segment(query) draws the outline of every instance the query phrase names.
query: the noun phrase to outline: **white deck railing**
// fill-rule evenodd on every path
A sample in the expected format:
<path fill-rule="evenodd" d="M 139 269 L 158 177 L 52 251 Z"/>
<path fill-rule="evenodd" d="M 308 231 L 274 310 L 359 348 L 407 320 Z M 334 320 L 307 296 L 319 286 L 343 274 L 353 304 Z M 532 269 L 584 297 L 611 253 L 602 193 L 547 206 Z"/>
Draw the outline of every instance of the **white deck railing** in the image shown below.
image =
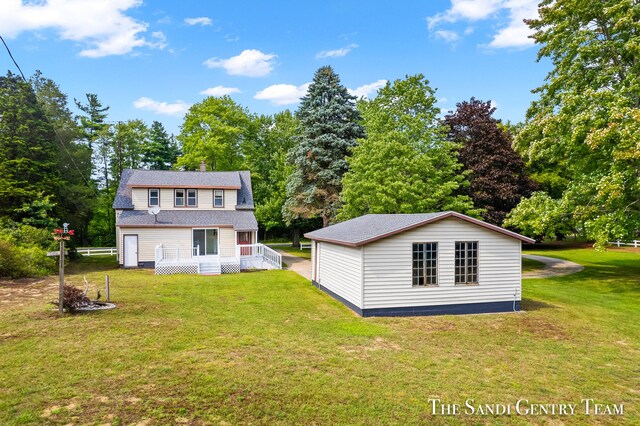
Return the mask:
<path fill-rule="evenodd" d="M 239 262 L 243 258 L 260 258 L 274 267 L 278 269 L 282 269 L 282 258 L 279 253 L 262 244 L 252 244 L 248 245 L 237 245 L 232 248 L 221 248 L 219 251 L 219 259 L 223 261 L 230 261 L 234 260 Z M 155 251 L 155 259 L 156 263 L 163 262 L 176 262 L 174 263 L 193 261 L 197 262 L 199 258 L 199 247 L 195 247 L 191 249 L 179 248 L 166 248 L 161 244 L 156 246 Z"/>
<path fill-rule="evenodd" d="M 262 257 L 264 261 L 269 263 L 278 269 L 282 269 L 282 257 L 279 253 L 263 244 L 251 244 L 249 245 L 239 245 L 240 257 Z"/>
<path fill-rule="evenodd" d="M 161 245 L 157 245 L 155 249 L 155 262 L 165 261 L 174 262 L 179 262 L 182 260 L 186 260 L 191 259 L 197 255 L 199 247 L 194 247 L 190 249 L 180 248 L 166 248 Z"/>

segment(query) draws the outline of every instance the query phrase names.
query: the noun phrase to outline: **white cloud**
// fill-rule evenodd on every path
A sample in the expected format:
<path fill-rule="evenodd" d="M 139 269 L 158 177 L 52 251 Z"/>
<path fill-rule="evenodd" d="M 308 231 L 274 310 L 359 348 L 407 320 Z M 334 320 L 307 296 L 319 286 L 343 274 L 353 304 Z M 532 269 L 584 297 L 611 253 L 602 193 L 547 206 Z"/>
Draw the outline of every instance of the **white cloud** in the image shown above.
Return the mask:
<path fill-rule="evenodd" d="M 341 57 L 345 56 L 352 50 L 359 46 L 353 43 L 339 49 L 331 50 L 324 50 L 316 54 L 316 59 L 326 58 L 331 57 Z"/>
<path fill-rule="evenodd" d="M 468 20 L 473 21 L 485 19 L 499 10 L 504 0 L 451 0 L 451 8 L 446 11 L 427 18 L 427 23 L 430 30 L 432 30 L 442 23 L 447 22 L 452 23 L 461 20 Z"/>
<path fill-rule="evenodd" d="M 272 85 L 256 93 L 254 99 L 271 101 L 270 102 L 275 105 L 284 105 L 295 104 L 299 102 L 300 98 L 306 95 L 310 82 L 299 86 L 287 84 L 278 84 Z"/>
<path fill-rule="evenodd" d="M 146 97 L 142 97 L 133 102 L 134 108 L 139 109 L 148 110 L 163 115 L 176 116 L 180 116 L 186 113 L 189 109 L 191 105 L 179 100 L 173 103 L 161 102 Z"/>
<path fill-rule="evenodd" d="M 525 19 L 530 19 L 538 17 L 538 6 L 537 1 L 525 0 L 510 0 L 505 2 L 505 7 L 509 8 L 509 22 L 507 26 L 501 29 L 494 35 L 492 40 L 487 46 L 491 48 L 524 48 L 534 45 L 534 40 L 528 37 L 534 33 L 523 21 Z"/>
<path fill-rule="evenodd" d="M 239 40 L 240 38 L 240 37 L 236 35 L 226 34 L 224 37 L 224 39 L 228 42 L 235 42 Z"/>
<path fill-rule="evenodd" d="M 218 97 L 223 97 L 221 96 L 229 95 L 235 93 L 241 93 L 240 89 L 233 87 L 216 86 L 204 90 L 200 92 L 200 94 Z"/>
<path fill-rule="evenodd" d="M 141 0 L 54 0 L 24 3 L 20 0 L 3 0 L 0 23 L 4 36 L 15 37 L 24 32 L 51 29 L 56 31 L 61 39 L 78 42 L 84 45 L 79 55 L 93 58 L 106 56 L 128 54 L 136 47 L 164 48 L 167 44 L 146 40 L 143 35 L 147 30 L 148 24 L 126 15 L 126 11 L 142 4 Z"/>
<path fill-rule="evenodd" d="M 267 75 L 273 70 L 274 60 L 278 55 L 272 54 L 266 54 L 258 50 L 252 49 L 242 51 L 239 55 L 227 59 L 213 58 L 207 59 L 203 64 L 210 68 L 224 68 L 228 74 L 251 77 L 259 77 Z"/>
<path fill-rule="evenodd" d="M 186 18 L 184 19 L 184 23 L 190 26 L 200 25 L 203 26 L 211 26 L 213 23 L 212 19 L 208 17 L 197 17 L 195 18 Z"/>
<path fill-rule="evenodd" d="M 452 24 L 462 21 L 471 22 L 489 19 L 497 19 L 502 23 L 502 27 L 492 37 L 491 42 L 480 47 L 493 48 L 506 48 L 510 47 L 521 48 L 529 47 L 535 43 L 528 37 L 533 33 L 523 21 L 525 19 L 532 19 L 538 16 L 537 8 L 539 0 L 451 0 L 451 7 L 447 10 L 427 18 L 427 25 L 430 31 L 435 31 L 436 35 L 450 42 L 450 38 L 454 33 L 459 39 L 459 33 L 449 30 L 435 30 L 446 23 Z M 464 36 L 473 33 L 473 27 L 467 27 L 464 31 Z M 507 13 L 508 19 L 504 19 Z"/>
<path fill-rule="evenodd" d="M 387 80 L 382 79 L 372 83 L 361 86 L 354 89 L 348 89 L 348 92 L 352 95 L 356 96 L 358 99 L 363 98 L 367 98 L 374 93 L 379 89 L 383 87 L 387 84 Z"/>
<path fill-rule="evenodd" d="M 439 31 L 435 31 L 436 36 L 446 41 L 446 42 L 453 43 L 459 40 L 461 38 L 460 37 L 457 32 L 448 30 L 437 30 Z"/>

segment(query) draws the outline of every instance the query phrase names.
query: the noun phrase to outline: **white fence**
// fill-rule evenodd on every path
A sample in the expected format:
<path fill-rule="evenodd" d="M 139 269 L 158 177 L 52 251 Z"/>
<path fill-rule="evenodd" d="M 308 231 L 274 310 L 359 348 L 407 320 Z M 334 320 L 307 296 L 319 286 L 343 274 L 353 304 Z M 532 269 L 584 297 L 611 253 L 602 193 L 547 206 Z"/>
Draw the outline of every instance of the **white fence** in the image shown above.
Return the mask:
<path fill-rule="evenodd" d="M 157 245 L 155 249 L 155 262 L 163 261 L 176 262 L 184 261 L 188 259 L 191 259 L 197 255 L 199 248 L 198 246 L 190 249 L 186 248 L 166 248 L 161 245 Z"/>
<path fill-rule="evenodd" d="M 77 253 L 81 254 L 85 256 L 109 256 L 117 254 L 117 249 L 114 247 L 82 247 L 76 249 Z"/>
<path fill-rule="evenodd" d="M 634 240 L 630 242 L 624 242 L 618 241 L 612 242 L 608 242 L 610 245 L 619 247 L 624 246 L 631 246 L 635 248 L 636 248 L 640 247 L 640 240 Z"/>

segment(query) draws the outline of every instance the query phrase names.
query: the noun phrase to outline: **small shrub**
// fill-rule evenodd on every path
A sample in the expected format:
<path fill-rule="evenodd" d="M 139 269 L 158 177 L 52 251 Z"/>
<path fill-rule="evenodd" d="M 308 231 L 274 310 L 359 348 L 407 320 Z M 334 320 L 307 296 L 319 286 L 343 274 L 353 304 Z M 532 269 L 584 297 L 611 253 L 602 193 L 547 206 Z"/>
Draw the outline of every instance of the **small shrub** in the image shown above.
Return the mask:
<path fill-rule="evenodd" d="M 80 289 L 69 285 L 65 285 L 63 290 L 64 294 L 63 299 L 63 308 L 69 312 L 73 312 L 82 306 L 90 303 L 90 299 L 84 295 L 84 292 Z M 56 306 L 59 306 L 59 301 L 52 301 L 51 303 Z"/>
<path fill-rule="evenodd" d="M 56 265 L 56 258 L 47 257 L 47 253 L 45 249 L 35 246 L 26 247 L 17 245 L 9 239 L 0 238 L 0 277 L 17 278 L 43 276 L 54 272 Z"/>

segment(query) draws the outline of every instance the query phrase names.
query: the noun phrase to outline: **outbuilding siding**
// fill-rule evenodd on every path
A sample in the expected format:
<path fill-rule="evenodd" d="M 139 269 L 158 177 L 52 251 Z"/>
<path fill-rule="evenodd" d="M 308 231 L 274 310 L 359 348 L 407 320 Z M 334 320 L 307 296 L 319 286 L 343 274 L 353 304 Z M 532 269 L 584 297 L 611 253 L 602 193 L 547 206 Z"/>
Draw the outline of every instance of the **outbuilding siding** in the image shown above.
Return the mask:
<path fill-rule="evenodd" d="M 447 218 L 439 221 L 376 241 L 364 246 L 364 299 L 361 308 L 368 309 L 421 306 L 429 306 L 510 301 L 521 299 L 521 244 L 518 240 L 456 218 Z M 421 242 L 438 242 L 438 286 L 430 287 L 412 287 L 412 244 Z M 479 270 L 478 285 L 456 285 L 454 281 L 455 241 L 478 241 L 478 264 Z M 325 270 L 334 267 L 323 262 L 327 259 L 320 259 Z M 352 270 L 360 270 L 352 265 Z"/>
<path fill-rule="evenodd" d="M 325 242 L 319 242 L 313 254 L 314 259 L 318 262 L 317 277 L 314 277 L 318 284 L 358 307 L 362 306 L 361 256 L 361 248 L 355 248 L 337 245 Z"/>

